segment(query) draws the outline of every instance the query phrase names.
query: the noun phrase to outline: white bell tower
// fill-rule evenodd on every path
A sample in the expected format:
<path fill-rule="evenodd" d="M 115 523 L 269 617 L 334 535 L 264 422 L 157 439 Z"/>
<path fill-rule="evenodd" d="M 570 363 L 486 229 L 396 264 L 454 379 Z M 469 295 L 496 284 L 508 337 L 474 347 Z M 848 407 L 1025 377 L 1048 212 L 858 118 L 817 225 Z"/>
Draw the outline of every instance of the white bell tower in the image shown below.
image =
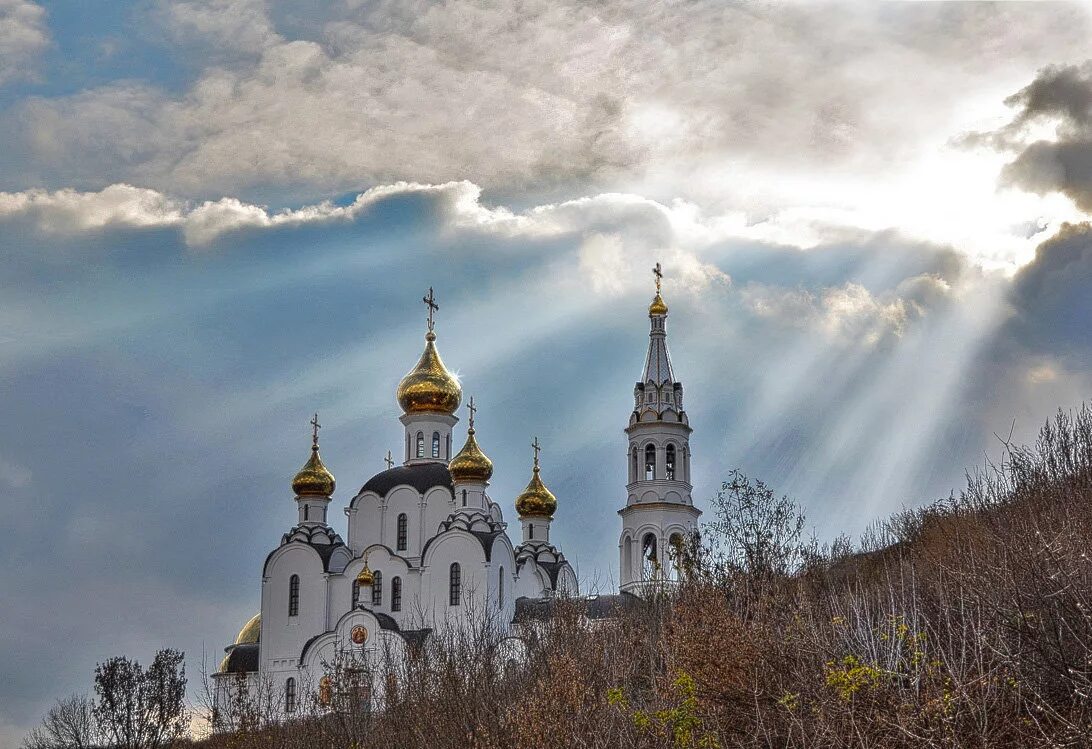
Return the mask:
<path fill-rule="evenodd" d="M 697 527 L 701 511 L 694 507 L 691 496 L 689 435 L 692 431 L 683 404 L 683 386 L 674 377 L 666 339 L 666 320 L 668 309 L 661 295 L 662 270 L 658 262 L 653 271 L 656 278 L 656 294 L 649 307 L 650 339 L 643 378 L 634 387 L 634 408 L 625 431 L 628 438 L 627 462 L 628 466 L 627 504 L 619 513 L 623 521 L 619 546 L 621 591 L 642 594 L 650 588 L 671 584 L 681 576 L 679 553 Z"/>

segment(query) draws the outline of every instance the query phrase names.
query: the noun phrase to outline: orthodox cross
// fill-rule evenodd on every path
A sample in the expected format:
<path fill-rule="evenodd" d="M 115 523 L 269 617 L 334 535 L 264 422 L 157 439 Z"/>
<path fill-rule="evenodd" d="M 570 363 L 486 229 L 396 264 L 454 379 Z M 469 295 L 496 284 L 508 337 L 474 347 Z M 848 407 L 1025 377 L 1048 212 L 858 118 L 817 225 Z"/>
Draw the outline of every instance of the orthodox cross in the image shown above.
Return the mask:
<path fill-rule="evenodd" d="M 659 294 L 661 290 L 661 285 L 663 274 L 661 265 L 658 261 L 652 271 L 656 279 L 656 286 L 657 294 Z"/>
<path fill-rule="evenodd" d="M 318 447 L 318 431 L 321 427 L 321 425 L 318 421 L 317 413 L 316 412 L 313 418 L 309 423 L 313 426 L 313 447 Z"/>
<path fill-rule="evenodd" d="M 537 468 L 539 464 L 539 455 L 541 448 L 538 441 L 537 436 L 533 439 L 532 445 L 534 452 L 534 464 Z"/>
<path fill-rule="evenodd" d="M 477 409 L 474 405 L 474 401 L 473 396 L 471 396 L 468 403 L 467 407 L 470 415 L 469 418 L 469 428 L 473 429 L 474 421 L 474 417 Z"/>
<path fill-rule="evenodd" d="M 393 468 L 394 463 L 391 451 L 388 450 L 385 460 L 388 470 Z"/>
<path fill-rule="evenodd" d="M 434 314 L 439 308 L 435 301 L 433 289 L 431 286 L 427 296 L 422 298 L 423 303 L 425 303 L 429 310 L 427 321 L 428 331 L 433 331 L 434 325 Z"/>

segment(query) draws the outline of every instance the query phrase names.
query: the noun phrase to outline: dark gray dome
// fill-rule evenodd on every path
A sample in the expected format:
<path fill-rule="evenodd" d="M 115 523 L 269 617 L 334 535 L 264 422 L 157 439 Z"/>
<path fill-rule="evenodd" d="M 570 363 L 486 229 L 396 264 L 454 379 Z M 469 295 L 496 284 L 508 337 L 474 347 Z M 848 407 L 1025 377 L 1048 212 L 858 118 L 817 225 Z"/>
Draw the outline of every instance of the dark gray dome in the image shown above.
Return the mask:
<path fill-rule="evenodd" d="M 438 462 L 431 462 L 391 468 L 373 476 L 361 487 L 361 492 L 370 491 L 384 497 L 395 487 L 401 485 L 409 485 L 422 494 L 435 487 L 445 487 L 454 495 L 453 481 L 446 465 Z"/>

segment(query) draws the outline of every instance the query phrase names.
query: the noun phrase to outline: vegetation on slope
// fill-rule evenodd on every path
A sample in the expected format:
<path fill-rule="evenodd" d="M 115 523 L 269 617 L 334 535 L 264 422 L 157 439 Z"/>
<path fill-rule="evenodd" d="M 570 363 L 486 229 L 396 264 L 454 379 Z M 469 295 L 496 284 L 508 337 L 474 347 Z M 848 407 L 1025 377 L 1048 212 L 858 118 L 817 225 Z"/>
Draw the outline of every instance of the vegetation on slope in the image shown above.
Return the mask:
<path fill-rule="evenodd" d="M 923 509 L 904 512 L 870 531 L 857 551 L 843 538 L 824 548 L 802 537 L 804 520 L 793 502 L 735 472 L 722 488 L 701 539 L 679 553 L 687 581 L 608 623 L 591 624 L 582 617 L 582 600 L 560 602 L 553 616 L 534 629 L 524 664 L 512 669 L 493 646 L 489 622 L 460 635 L 434 639 L 419 652 L 399 679 L 390 708 L 379 714 L 331 710 L 311 699 L 299 720 L 278 724 L 274 701 L 253 694 L 241 703 L 234 729 L 200 742 L 211 749 L 255 747 L 809 747 L 1092 747 L 1092 564 L 1092 412 L 1087 407 L 1049 423 L 1031 448 L 1006 447 L 1004 460 L 970 477 L 964 492 Z"/>

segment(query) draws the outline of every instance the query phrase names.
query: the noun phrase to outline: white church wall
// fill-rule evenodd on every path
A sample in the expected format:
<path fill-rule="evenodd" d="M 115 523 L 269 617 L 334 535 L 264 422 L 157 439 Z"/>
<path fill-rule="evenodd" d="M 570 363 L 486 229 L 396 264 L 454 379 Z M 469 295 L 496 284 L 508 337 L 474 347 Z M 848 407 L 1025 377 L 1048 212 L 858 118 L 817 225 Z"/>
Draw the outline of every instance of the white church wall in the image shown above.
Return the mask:
<path fill-rule="evenodd" d="M 352 500 L 348 513 L 348 544 L 355 554 L 359 554 L 367 545 L 378 542 L 376 529 L 381 528 L 382 522 L 381 498 L 375 493 L 369 491 L 359 495 Z"/>
<path fill-rule="evenodd" d="M 461 530 L 450 530 L 436 537 L 429 545 L 423 563 L 428 566 L 430 587 L 422 590 L 422 602 L 431 612 L 434 626 L 441 627 L 462 624 L 471 617 L 485 613 L 488 600 L 490 566 L 485 560 L 485 553 L 477 538 Z M 460 564 L 461 592 L 458 605 L 450 606 L 450 571 L 452 563 Z"/>
<path fill-rule="evenodd" d="M 315 550 L 303 543 L 290 543 L 279 548 L 269 560 L 262 590 L 261 661 L 271 667 L 273 662 L 297 658 L 304 643 L 313 635 L 326 630 L 327 598 L 327 585 L 321 559 Z M 290 580 L 293 575 L 299 576 L 299 597 L 298 612 L 294 617 L 289 615 Z"/>
<path fill-rule="evenodd" d="M 422 516 L 422 546 L 439 531 L 441 523 L 449 517 L 456 508 L 456 504 L 450 491 L 445 487 L 434 487 L 427 491 L 424 497 L 424 506 Z"/>

